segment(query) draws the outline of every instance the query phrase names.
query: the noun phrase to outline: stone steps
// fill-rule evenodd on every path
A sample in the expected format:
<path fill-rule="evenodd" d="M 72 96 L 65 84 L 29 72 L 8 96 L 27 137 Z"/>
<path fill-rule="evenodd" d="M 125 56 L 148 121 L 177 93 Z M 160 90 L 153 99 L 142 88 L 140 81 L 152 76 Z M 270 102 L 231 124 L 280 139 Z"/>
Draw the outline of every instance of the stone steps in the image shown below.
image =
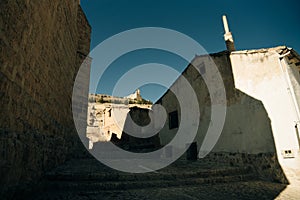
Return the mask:
<path fill-rule="evenodd" d="M 99 191 L 126 190 L 134 189 L 157 188 L 164 188 L 181 186 L 193 186 L 201 184 L 210 184 L 236 182 L 243 181 L 256 180 L 258 179 L 251 167 L 241 167 L 217 166 L 213 163 L 207 164 L 209 163 L 190 162 L 184 161 L 175 163 L 164 169 L 158 171 L 147 173 L 137 174 L 121 172 L 111 169 L 91 159 L 83 159 L 77 161 L 77 165 L 75 165 L 76 161 L 73 161 L 51 172 L 47 173 L 43 182 L 40 186 L 41 190 L 50 192 L 53 191 L 57 192 L 61 191 L 78 192 L 80 191 L 85 193 Z"/>
<path fill-rule="evenodd" d="M 80 191 L 89 192 L 103 190 L 101 191 L 116 190 L 141 189 L 150 188 L 163 188 L 179 186 L 186 186 L 204 184 L 210 184 L 223 183 L 243 181 L 249 180 L 253 180 L 256 178 L 255 174 L 246 174 L 242 175 L 226 176 L 210 177 L 204 178 L 200 177 L 186 178 L 182 179 L 166 180 L 162 179 L 150 180 L 114 181 L 89 181 L 91 180 L 83 181 L 71 181 L 73 180 L 65 181 L 60 181 L 58 180 L 54 181 L 46 182 L 44 190 L 48 191 L 51 190 L 56 192 L 59 191 L 74 191 L 78 192 Z"/>
<path fill-rule="evenodd" d="M 127 181 L 142 180 L 140 181 L 147 180 L 172 180 L 188 178 L 192 178 L 199 177 L 203 178 L 214 177 L 222 177 L 230 175 L 237 175 L 250 174 L 252 173 L 252 169 L 248 167 L 241 168 L 243 167 L 236 168 L 236 167 L 220 169 L 215 169 L 211 170 L 207 169 L 199 171 L 182 171 L 181 173 L 169 172 L 144 173 L 142 174 L 120 173 L 113 171 L 111 173 L 107 172 L 95 172 L 87 174 L 67 172 L 61 173 L 51 172 L 46 175 L 47 180 L 60 181 L 89 181 L 87 180 L 96 181 Z"/>
<path fill-rule="evenodd" d="M 79 200 L 98 199 L 108 200 L 115 199 L 136 199 L 134 200 L 145 199 L 153 200 L 160 199 L 234 199 L 253 199 L 261 197 L 269 199 L 274 199 L 280 191 L 284 189 L 285 185 L 261 181 L 256 173 L 251 166 L 233 166 L 227 163 L 213 162 L 206 159 L 200 159 L 196 161 L 188 161 L 184 159 L 180 159 L 163 169 L 152 172 L 139 174 L 120 172 L 112 169 L 91 158 L 78 158 L 70 160 L 47 174 L 41 182 L 30 191 L 24 194 L 20 194 L 20 199 L 53 200 L 66 200 L 75 199 Z"/>

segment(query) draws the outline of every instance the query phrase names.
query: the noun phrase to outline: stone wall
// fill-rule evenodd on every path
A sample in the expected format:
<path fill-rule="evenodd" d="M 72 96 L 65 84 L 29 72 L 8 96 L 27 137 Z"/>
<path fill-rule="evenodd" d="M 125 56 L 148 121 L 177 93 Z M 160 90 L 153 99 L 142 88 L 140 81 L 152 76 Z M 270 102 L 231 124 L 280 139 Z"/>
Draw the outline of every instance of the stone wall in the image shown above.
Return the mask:
<path fill-rule="evenodd" d="M 231 53 L 230 58 L 232 65 L 233 76 L 235 81 L 235 87 L 245 94 L 262 102 L 269 119 L 273 137 L 276 145 L 277 154 L 279 159 L 283 159 L 281 152 L 286 150 L 290 150 L 296 153 L 299 149 L 299 146 L 297 138 L 298 134 L 295 127 L 299 119 L 297 104 L 293 97 L 295 94 L 294 88 L 299 90 L 299 71 L 296 76 L 291 75 L 289 79 L 288 75 L 288 70 L 291 70 L 290 62 L 287 62 L 285 57 L 281 58 L 282 51 L 284 52 L 288 49 L 284 46 L 280 46 L 275 48 L 247 51 L 239 51 Z M 292 87 L 290 78 L 294 78 L 297 83 Z M 262 137 L 265 133 L 261 132 Z"/>
<path fill-rule="evenodd" d="M 151 152 L 160 148 L 160 143 L 158 134 L 152 135 L 147 135 L 155 130 L 153 126 L 154 125 L 153 121 L 151 124 L 151 115 L 153 116 L 153 110 L 136 106 L 128 108 L 130 109 L 125 118 L 125 121 L 123 131 L 120 138 L 118 138 L 117 134 L 113 132 L 112 136 L 110 141 L 114 143 L 117 146 L 129 151 L 139 153 Z M 153 120 L 155 117 L 152 117 Z"/>
<path fill-rule="evenodd" d="M 222 162 L 222 160 L 235 164 L 251 164 L 262 177 L 281 182 L 285 182 L 285 178 L 282 170 L 279 164 L 273 134 L 272 125 L 273 121 L 270 120 L 270 112 L 267 112 L 266 104 L 256 97 L 245 92 L 236 86 L 236 77 L 232 68 L 231 61 L 231 54 L 228 52 L 222 52 L 215 54 L 197 56 L 186 69 L 171 87 L 174 90 L 183 90 L 180 80 L 184 77 L 188 80 L 196 93 L 200 112 L 199 124 L 197 134 L 194 140 L 197 144 L 200 159 L 208 155 L 209 159 Z M 203 74 L 209 76 L 207 72 L 211 66 L 210 62 L 214 62 L 222 77 L 226 93 L 226 116 L 224 125 L 220 136 L 214 137 L 215 132 L 211 133 L 211 138 L 217 138 L 216 143 L 210 151 L 203 147 L 207 146 L 205 139 L 209 127 L 220 122 L 211 118 L 213 103 L 209 94 L 208 87 L 196 68 Z M 170 90 L 162 96 L 158 103 L 165 107 L 168 114 L 174 111 L 178 111 L 179 127 L 181 119 L 181 106 L 173 93 Z M 177 134 L 178 128 L 169 128 L 169 117 L 159 134 L 160 140 L 162 145 L 168 144 Z M 252 66 L 247 56 L 238 55 L 240 59 L 244 58 L 248 61 L 239 66 L 242 74 L 244 68 L 249 68 L 249 72 L 245 73 L 243 79 L 238 79 L 244 81 L 247 86 L 251 87 L 253 85 L 247 82 L 249 79 L 247 75 L 253 73 L 260 74 L 259 69 L 253 72 L 250 68 Z M 259 66 L 264 66 L 267 68 L 274 68 L 272 63 L 267 59 L 260 61 L 259 59 L 253 62 Z M 188 144 L 181 143 L 177 148 L 183 148 Z M 210 84 L 214 84 L 217 79 L 211 78 Z M 185 129 L 186 134 L 191 134 L 189 128 Z M 194 108 L 186 108 L 192 114 Z M 271 70 L 268 75 L 270 76 L 274 75 Z M 259 55 L 259 58 L 263 59 L 264 55 Z M 173 147 L 172 152 L 178 151 Z M 192 101 L 190 104 L 194 105 Z"/>
<path fill-rule="evenodd" d="M 72 116 L 71 103 L 72 90 L 75 77 L 81 63 L 89 52 L 90 36 L 91 29 L 77 0 L 66 1 L 52 0 L 35 1 L 17 0 L 3 0 L 0 5 L 0 62 L 1 66 L 0 77 L 0 101 L 1 105 L 0 126 L 0 182 L 2 193 L 7 188 L 31 181 L 41 176 L 44 170 L 50 169 L 63 161 L 73 149 L 78 140 L 74 127 Z"/>
<path fill-rule="evenodd" d="M 173 90 L 182 90 L 183 85 L 180 85 L 180 80 L 183 76 L 188 80 L 196 93 L 200 112 L 200 119 L 197 134 L 195 140 L 199 149 L 201 148 L 200 154 L 205 156 L 209 150 L 205 146 L 203 141 L 207 134 L 208 128 L 217 122 L 212 121 L 212 108 L 213 104 L 208 89 L 207 85 L 196 68 L 201 72 L 202 67 L 203 75 L 209 77 L 211 73 L 213 78 L 207 78 L 213 86 L 218 84 L 213 81 L 217 81 L 213 73 L 208 72 L 213 63 L 217 68 L 223 80 L 226 93 L 226 116 L 224 126 L 222 132 L 213 149 L 216 152 L 234 152 L 259 153 L 264 153 L 275 152 L 275 146 L 271 128 L 271 123 L 267 113 L 262 102 L 242 92 L 235 87 L 231 64 L 228 52 L 221 52 L 216 54 L 197 56 L 182 74 L 182 75 L 172 86 Z M 159 101 L 165 108 L 168 114 L 177 110 L 179 121 L 181 117 L 181 108 L 176 98 L 169 90 Z M 178 129 L 170 129 L 169 123 L 168 118 L 166 124 L 160 132 L 160 138 L 163 145 L 168 143 L 176 134 Z M 192 106 L 187 108 L 191 114 L 195 112 Z M 188 144 L 180 144 L 183 148 Z M 196 106 L 193 101 L 189 104 Z M 187 135 L 191 130 L 186 129 Z M 224 103 L 220 101 L 220 106 Z"/>
<path fill-rule="evenodd" d="M 207 161 L 215 163 L 222 165 L 223 164 L 228 164 L 231 166 L 251 166 L 260 178 L 264 180 L 287 184 L 289 183 L 285 174 L 283 170 L 278 161 L 276 153 L 263 153 L 255 154 L 227 152 L 213 152 L 209 154 L 204 158 L 200 161 Z"/>

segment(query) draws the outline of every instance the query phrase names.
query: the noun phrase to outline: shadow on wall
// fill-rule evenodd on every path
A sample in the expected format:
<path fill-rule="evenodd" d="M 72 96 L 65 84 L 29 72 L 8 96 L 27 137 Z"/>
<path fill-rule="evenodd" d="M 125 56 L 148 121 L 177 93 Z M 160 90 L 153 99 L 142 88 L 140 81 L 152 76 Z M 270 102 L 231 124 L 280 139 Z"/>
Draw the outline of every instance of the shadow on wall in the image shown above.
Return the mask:
<path fill-rule="evenodd" d="M 131 151 L 131 152 L 142 153 L 154 151 L 160 148 L 159 136 L 156 134 L 153 136 L 145 138 L 131 136 L 130 133 L 123 132 L 122 135 L 121 140 L 120 140 L 113 134 L 111 141 L 111 142 L 120 147 L 123 149 Z M 143 133 L 143 129 L 149 124 L 151 120 L 149 116 L 149 112 L 153 112 L 151 110 L 143 108 L 136 107 L 132 107 L 127 115 L 127 117 L 125 121 L 124 130 L 128 130 L 133 131 L 136 133 Z M 133 123 L 137 124 L 135 125 L 131 124 Z"/>
<path fill-rule="evenodd" d="M 1 32 L 0 37 L 1 44 L 0 59 L 1 66 L 0 71 L 0 102 L 1 106 L 0 125 L 0 193 L 1 199 L 14 199 L 14 195 L 20 195 L 20 191 L 28 185 L 38 181 L 45 172 L 60 164 L 70 156 L 79 142 L 73 122 L 71 106 L 71 100 L 74 78 L 85 56 L 89 53 L 90 35 L 91 28 L 84 14 L 77 1 L 43 1 L 35 2 L 22 0 L 18 1 L 11 1 L 5 0 L 0 3 Z"/>
<path fill-rule="evenodd" d="M 270 119 L 262 102 L 250 96 L 235 88 L 229 53 L 225 51 L 207 56 L 197 56 L 182 74 L 190 83 L 197 95 L 200 109 L 200 121 L 197 134 L 194 141 L 197 142 L 198 152 L 204 144 L 203 143 L 205 137 L 210 123 L 214 123 L 211 119 L 211 112 L 212 104 L 208 89 L 203 79 L 196 68 L 199 67 L 206 67 L 206 73 L 212 60 L 217 67 L 222 77 L 224 83 L 226 94 L 226 100 L 227 110 L 225 122 L 222 132 L 216 144 L 212 150 L 203 160 L 206 161 L 213 161 L 221 164 L 240 165 L 251 165 L 256 171 L 262 179 L 284 183 L 288 182 L 278 161 L 274 139 Z M 165 108 L 169 116 L 175 111 L 178 111 L 180 124 L 180 106 L 174 94 L 169 89 L 158 102 Z M 178 129 L 169 127 L 168 119 L 159 134 L 161 145 L 166 145 L 172 140 Z M 173 89 L 181 89 L 179 85 L 180 81 L 174 81 L 176 82 L 172 85 Z M 205 155 L 207 152 L 199 152 Z M 186 130 L 187 134 L 190 131 Z M 202 72 L 205 72 L 202 68 Z"/>
<path fill-rule="evenodd" d="M 235 89 L 235 100 L 231 99 L 231 103 L 227 105 L 226 119 L 222 133 L 217 143 L 210 154 L 204 159 L 212 160 L 216 162 L 239 166 L 246 165 L 252 165 L 257 173 L 262 179 L 272 181 L 283 183 L 288 183 L 283 171 L 278 161 L 274 139 L 271 125 L 271 121 L 266 111 L 262 102 L 245 94 L 239 90 Z"/>
<path fill-rule="evenodd" d="M 216 64 L 222 76 L 225 85 L 227 104 L 227 109 L 225 123 L 220 138 L 209 155 L 204 159 L 213 160 L 220 163 L 226 163 L 232 165 L 252 165 L 255 170 L 260 177 L 265 180 L 273 181 L 287 184 L 288 182 L 286 177 L 278 161 L 275 143 L 270 119 L 262 101 L 254 98 L 235 88 L 230 59 L 228 54 L 223 57 L 224 61 L 220 61 L 220 58 L 214 58 Z M 200 122 L 200 126 L 210 123 L 210 115 L 207 117 L 203 116 L 204 123 Z M 210 109 L 210 105 L 206 105 L 204 109 Z M 203 137 L 203 131 L 199 133 Z M 203 139 L 200 143 L 202 144 Z"/>

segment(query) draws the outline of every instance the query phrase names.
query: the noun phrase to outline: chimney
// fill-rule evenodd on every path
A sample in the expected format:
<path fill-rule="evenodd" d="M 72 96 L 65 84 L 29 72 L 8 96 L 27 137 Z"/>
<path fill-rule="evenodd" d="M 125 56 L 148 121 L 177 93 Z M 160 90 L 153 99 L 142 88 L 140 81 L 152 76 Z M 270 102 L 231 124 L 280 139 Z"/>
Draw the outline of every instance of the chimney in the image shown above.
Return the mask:
<path fill-rule="evenodd" d="M 228 51 L 235 51 L 234 41 L 232 35 L 232 34 L 229 30 L 229 28 L 227 20 L 226 15 L 224 15 L 222 16 L 224 28 L 225 32 L 224 37 L 226 45 Z"/>

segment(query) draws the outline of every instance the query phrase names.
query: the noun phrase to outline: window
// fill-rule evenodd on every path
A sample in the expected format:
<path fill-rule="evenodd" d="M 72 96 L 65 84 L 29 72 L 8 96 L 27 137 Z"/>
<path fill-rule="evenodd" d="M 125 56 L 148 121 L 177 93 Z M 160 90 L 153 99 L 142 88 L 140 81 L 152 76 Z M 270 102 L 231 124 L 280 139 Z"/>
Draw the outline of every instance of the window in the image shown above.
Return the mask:
<path fill-rule="evenodd" d="M 174 112 L 169 113 L 169 129 L 179 128 L 178 127 L 178 112 L 176 111 L 172 111 Z"/>

